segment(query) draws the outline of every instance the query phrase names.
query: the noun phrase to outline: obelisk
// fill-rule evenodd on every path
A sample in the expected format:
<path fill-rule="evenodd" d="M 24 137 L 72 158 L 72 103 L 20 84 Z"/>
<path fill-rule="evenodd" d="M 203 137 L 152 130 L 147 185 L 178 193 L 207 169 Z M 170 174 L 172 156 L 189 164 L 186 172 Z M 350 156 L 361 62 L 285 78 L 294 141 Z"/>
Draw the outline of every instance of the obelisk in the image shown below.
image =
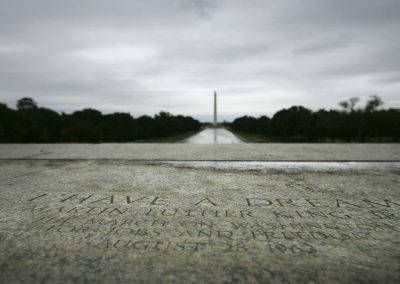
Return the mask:
<path fill-rule="evenodd" d="M 217 126 L 217 93 L 218 92 L 214 91 L 214 116 L 213 125 L 216 126 Z"/>

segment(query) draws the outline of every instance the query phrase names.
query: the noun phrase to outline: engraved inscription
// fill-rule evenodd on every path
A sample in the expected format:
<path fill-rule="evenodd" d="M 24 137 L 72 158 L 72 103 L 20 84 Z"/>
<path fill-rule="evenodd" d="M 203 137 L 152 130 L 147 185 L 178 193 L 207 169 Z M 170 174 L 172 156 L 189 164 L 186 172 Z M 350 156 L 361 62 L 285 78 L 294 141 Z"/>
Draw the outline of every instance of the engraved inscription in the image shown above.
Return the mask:
<path fill-rule="evenodd" d="M 295 199 L 253 197 L 245 197 L 234 200 L 221 200 L 215 197 L 206 196 L 177 200 L 169 196 L 127 196 L 84 194 L 67 194 L 38 193 L 22 201 L 23 206 L 20 210 L 27 216 L 25 223 L 14 226 L 10 225 L 7 234 L 0 235 L 0 242 L 5 242 L 9 238 L 22 238 L 27 232 L 37 232 L 41 234 L 55 234 L 66 240 L 99 249 L 114 250 L 130 250 L 138 252 L 181 252 L 198 253 L 212 251 L 223 253 L 240 253 L 262 251 L 270 254 L 291 255 L 316 255 L 325 247 L 321 245 L 327 243 L 337 245 L 350 241 L 354 242 L 367 240 L 388 242 L 398 244 L 397 238 L 400 228 L 398 223 L 400 203 L 391 199 L 375 200 L 364 199 L 358 200 L 344 200 L 340 199 L 322 200 L 307 197 Z"/>

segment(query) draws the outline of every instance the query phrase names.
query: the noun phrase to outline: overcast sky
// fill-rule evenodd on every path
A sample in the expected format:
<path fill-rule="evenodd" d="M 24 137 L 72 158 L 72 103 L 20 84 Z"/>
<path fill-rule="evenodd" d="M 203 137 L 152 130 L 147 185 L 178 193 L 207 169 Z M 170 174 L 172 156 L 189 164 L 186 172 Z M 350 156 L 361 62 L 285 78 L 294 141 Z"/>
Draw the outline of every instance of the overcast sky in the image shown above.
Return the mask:
<path fill-rule="evenodd" d="M 387 107 L 400 108 L 400 0 L 160 0 L 0 0 L 0 101 L 13 108 L 20 97 L 31 97 L 42 106 L 69 113 L 89 106 L 105 113 L 120 111 L 129 112 L 136 116 L 143 114 L 152 115 L 162 110 L 177 114 L 191 115 L 202 120 L 211 120 L 213 91 L 217 90 L 219 98 L 219 112 L 221 117 L 228 120 L 246 114 L 256 116 L 263 114 L 271 115 L 279 109 L 301 104 L 314 110 L 321 108 L 338 108 L 338 102 L 356 96 L 361 98 L 362 106 L 371 94 L 379 94 Z"/>

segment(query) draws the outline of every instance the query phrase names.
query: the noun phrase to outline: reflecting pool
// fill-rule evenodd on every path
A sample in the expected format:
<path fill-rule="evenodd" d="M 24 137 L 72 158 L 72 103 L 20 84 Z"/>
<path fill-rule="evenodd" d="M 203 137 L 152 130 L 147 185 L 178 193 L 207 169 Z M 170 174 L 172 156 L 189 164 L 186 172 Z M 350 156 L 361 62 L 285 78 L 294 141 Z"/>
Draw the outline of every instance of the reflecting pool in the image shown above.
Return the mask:
<path fill-rule="evenodd" d="M 231 132 L 224 128 L 206 128 L 200 132 L 190 137 L 183 141 L 183 143 L 196 144 L 235 144 L 246 143 Z"/>

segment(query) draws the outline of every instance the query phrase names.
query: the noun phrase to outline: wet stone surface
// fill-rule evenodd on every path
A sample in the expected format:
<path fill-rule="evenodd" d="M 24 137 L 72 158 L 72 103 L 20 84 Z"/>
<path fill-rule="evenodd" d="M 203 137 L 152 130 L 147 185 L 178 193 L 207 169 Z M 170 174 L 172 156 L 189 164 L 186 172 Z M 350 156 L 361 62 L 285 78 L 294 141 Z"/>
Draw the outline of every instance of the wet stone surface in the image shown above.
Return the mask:
<path fill-rule="evenodd" d="M 111 159 L 13 159 L 8 156 L 0 161 L 0 283 L 233 283 L 400 283 L 400 167 L 398 161 L 387 162 L 330 164 L 307 164 L 303 162 L 243 163 L 239 161 L 230 162 L 158 161 Z"/>

